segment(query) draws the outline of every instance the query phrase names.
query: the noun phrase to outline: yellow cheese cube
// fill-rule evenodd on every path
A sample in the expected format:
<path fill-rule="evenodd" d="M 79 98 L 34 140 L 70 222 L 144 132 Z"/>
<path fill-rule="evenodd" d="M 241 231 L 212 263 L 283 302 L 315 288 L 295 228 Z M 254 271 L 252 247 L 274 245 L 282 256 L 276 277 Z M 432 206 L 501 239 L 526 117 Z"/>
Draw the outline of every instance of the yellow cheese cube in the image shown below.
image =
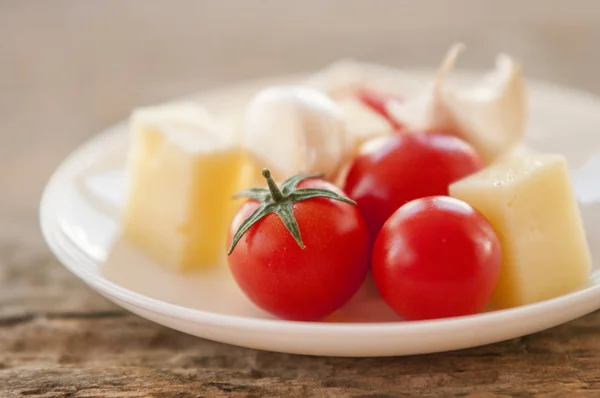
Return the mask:
<path fill-rule="evenodd" d="M 202 107 L 194 104 L 176 104 L 136 110 L 131 117 L 132 140 L 129 164 L 129 185 L 127 202 L 123 217 L 123 236 L 162 265 L 172 270 L 181 271 L 209 266 L 219 263 L 225 258 L 227 231 L 235 209 L 232 197 L 243 185 L 244 152 L 237 146 L 232 132 L 215 123 Z"/>
<path fill-rule="evenodd" d="M 449 186 L 450 195 L 468 203 L 485 215 L 496 231 L 501 242 L 503 259 L 500 279 L 491 304 L 497 308 L 508 308 L 553 298 L 573 291 L 585 285 L 589 278 L 591 259 L 581 218 L 570 182 L 566 160 L 561 155 L 547 154 L 531 154 L 511 157 Z"/>

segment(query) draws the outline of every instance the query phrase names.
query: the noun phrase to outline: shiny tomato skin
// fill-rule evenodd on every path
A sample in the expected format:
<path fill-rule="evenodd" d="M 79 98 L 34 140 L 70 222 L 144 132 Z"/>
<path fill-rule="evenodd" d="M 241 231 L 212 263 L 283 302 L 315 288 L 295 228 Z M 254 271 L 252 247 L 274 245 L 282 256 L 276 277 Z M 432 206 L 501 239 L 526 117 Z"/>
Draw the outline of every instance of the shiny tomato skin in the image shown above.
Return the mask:
<path fill-rule="evenodd" d="M 501 247 L 494 229 L 484 216 L 463 201 L 444 196 L 417 199 L 403 206 L 390 217 L 377 237 L 373 250 L 372 269 L 376 285 L 383 298 L 397 314 L 407 320 L 423 320 L 475 314 L 482 311 L 490 301 L 499 277 L 501 265 Z"/>
<path fill-rule="evenodd" d="M 280 318 L 299 321 L 309 321 L 323 318 L 343 306 L 358 290 L 365 278 L 370 265 L 370 245 L 366 226 L 356 206 L 327 198 L 315 198 L 294 204 L 293 208 L 305 247 L 301 249 L 277 215 L 270 214 L 251 227 L 238 243 L 228 260 L 233 277 L 247 297 L 259 307 Z M 229 242 L 242 221 L 248 217 L 259 205 L 256 201 L 249 200 L 242 205 L 233 220 L 229 237 Z M 299 188 L 323 188 L 342 193 L 340 189 L 322 180 L 310 179 L 299 183 Z"/>
<path fill-rule="evenodd" d="M 344 190 L 350 198 L 356 201 L 368 227 L 373 241 L 387 219 L 400 207 L 409 201 L 423 197 L 437 195 L 448 195 L 448 185 L 485 167 L 484 162 L 470 144 L 458 137 L 441 133 L 404 133 L 378 138 L 364 144 L 361 151 L 352 163 L 344 185 Z"/>
<path fill-rule="evenodd" d="M 395 94 L 382 92 L 364 88 L 358 91 L 357 94 L 358 99 L 374 111 L 388 120 L 395 130 L 399 130 L 402 126 L 392 118 L 386 108 L 386 103 L 392 100 L 402 101 L 401 97 Z"/>

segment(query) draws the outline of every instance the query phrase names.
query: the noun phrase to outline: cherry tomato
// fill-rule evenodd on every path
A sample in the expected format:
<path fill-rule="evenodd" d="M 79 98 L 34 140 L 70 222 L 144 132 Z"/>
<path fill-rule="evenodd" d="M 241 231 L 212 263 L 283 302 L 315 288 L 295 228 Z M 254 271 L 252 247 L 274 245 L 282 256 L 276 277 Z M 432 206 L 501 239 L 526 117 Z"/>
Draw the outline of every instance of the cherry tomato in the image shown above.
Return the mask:
<path fill-rule="evenodd" d="M 418 199 L 404 205 L 389 218 L 377 238 L 373 251 L 372 269 L 376 285 L 383 298 L 397 314 L 408 320 L 419 320 L 475 314 L 483 310 L 491 298 L 499 277 L 501 265 L 501 250 L 498 238 L 492 227 L 485 217 L 463 201 L 448 197 L 439 196 Z"/>
<path fill-rule="evenodd" d="M 365 144 L 351 166 L 345 182 L 344 189 L 351 199 L 355 200 L 366 222 L 373 240 L 389 216 L 402 205 L 417 198 L 436 195 L 448 195 L 448 185 L 481 169 L 484 163 L 474 149 L 464 140 L 451 135 L 434 133 L 405 133 L 376 139 Z"/>
<path fill-rule="evenodd" d="M 386 108 L 386 103 L 392 100 L 402 101 L 401 97 L 397 95 L 389 93 L 384 93 L 368 89 L 363 89 L 357 92 L 358 99 L 371 108 L 371 109 L 387 119 L 393 127 L 397 130 L 401 129 L 402 126 L 392 118 Z"/>
<path fill-rule="evenodd" d="M 319 179 L 307 179 L 300 182 L 297 190 L 292 190 L 296 195 L 287 195 L 284 182 L 280 191 L 271 179 L 271 193 L 259 200 L 249 200 L 242 205 L 232 222 L 229 239 L 230 245 L 243 222 L 256 212 L 260 205 L 268 206 L 271 201 L 283 207 L 290 202 L 291 212 L 297 222 L 303 248 L 286 227 L 280 214 L 271 212 L 253 224 L 239 240 L 228 258 L 229 266 L 236 281 L 247 297 L 259 307 L 276 316 L 291 320 L 314 320 L 327 316 L 344 305 L 356 292 L 364 281 L 370 265 L 370 245 L 367 228 L 359 211 L 355 205 L 328 197 L 316 197 L 295 202 L 294 196 L 300 198 L 306 188 L 324 190 L 332 193 L 350 202 L 336 186 Z"/>

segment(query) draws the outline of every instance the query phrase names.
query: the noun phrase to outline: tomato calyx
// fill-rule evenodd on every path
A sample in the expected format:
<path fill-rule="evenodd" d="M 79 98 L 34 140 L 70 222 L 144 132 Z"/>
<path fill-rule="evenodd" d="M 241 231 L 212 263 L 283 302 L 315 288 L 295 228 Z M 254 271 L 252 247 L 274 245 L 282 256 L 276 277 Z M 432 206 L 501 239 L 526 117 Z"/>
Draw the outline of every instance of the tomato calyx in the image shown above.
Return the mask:
<path fill-rule="evenodd" d="M 323 173 L 315 174 L 301 174 L 291 177 L 282 183 L 280 187 L 277 186 L 268 169 L 262 169 L 262 175 L 268 184 L 268 189 L 262 188 L 251 188 L 238 194 L 233 198 L 248 198 L 258 201 L 260 205 L 247 219 L 243 221 L 233 237 L 232 242 L 227 254 L 230 255 L 238 242 L 249 229 L 261 219 L 272 213 L 277 214 L 286 228 L 301 248 L 305 248 L 297 221 L 293 213 L 293 204 L 315 198 L 321 197 L 341 201 L 356 206 L 356 202 L 344 196 L 330 190 L 317 188 L 297 188 L 298 184 L 304 180 L 314 178 L 319 178 L 323 177 Z"/>

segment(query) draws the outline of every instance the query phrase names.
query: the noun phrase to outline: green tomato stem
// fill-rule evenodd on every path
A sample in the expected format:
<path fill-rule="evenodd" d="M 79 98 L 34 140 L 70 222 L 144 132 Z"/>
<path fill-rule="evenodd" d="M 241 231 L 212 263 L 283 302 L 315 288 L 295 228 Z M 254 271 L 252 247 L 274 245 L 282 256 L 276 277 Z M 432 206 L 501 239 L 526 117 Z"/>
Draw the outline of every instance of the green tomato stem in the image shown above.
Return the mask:
<path fill-rule="evenodd" d="M 288 179 L 281 184 L 281 190 L 277 185 L 273 179 L 268 169 L 262 169 L 262 175 L 268 184 L 268 189 L 262 188 L 252 188 L 244 191 L 235 196 L 236 198 L 245 197 L 259 202 L 260 206 L 254 210 L 255 211 L 242 222 L 232 238 L 232 242 L 227 254 L 230 255 L 244 234 L 260 220 L 270 214 L 276 214 L 281 220 L 288 231 L 301 249 L 305 248 L 299 227 L 293 211 L 294 204 L 316 198 L 327 198 L 333 200 L 340 201 L 352 205 L 356 205 L 356 203 L 348 198 L 331 190 L 318 188 L 297 188 L 298 184 L 307 179 L 314 178 L 321 178 L 323 174 L 302 174 L 294 176 Z"/>
<path fill-rule="evenodd" d="M 285 198 L 281 191 L 273 179 L 269 170 L 267 169 L 262 169 L 262 175 L 265 179 L 267 183 L 271 196 L 272 200 L 276 203 L 283 201 Z"/>

